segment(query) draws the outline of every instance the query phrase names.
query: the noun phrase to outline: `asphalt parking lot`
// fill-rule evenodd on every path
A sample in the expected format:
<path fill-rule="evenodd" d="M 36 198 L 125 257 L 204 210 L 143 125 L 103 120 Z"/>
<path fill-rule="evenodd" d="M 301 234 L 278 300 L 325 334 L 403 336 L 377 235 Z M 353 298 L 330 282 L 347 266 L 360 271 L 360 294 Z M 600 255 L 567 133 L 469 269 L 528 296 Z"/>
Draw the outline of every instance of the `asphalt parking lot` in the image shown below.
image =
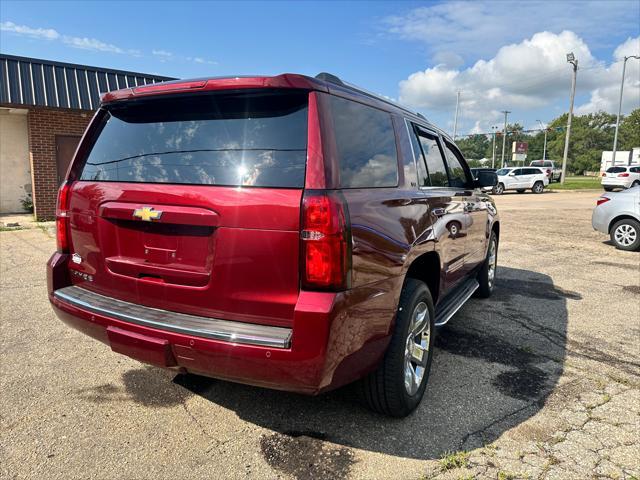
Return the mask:
<path fill-rule="evenodd" d="M 496 200 L 502 219 L 497 290 L 491 300 L 471 300 L 439 335 L 429 387 L 421 407 L 405 420 L 392 420 L 370 413 L 354 401 L 348 389 L 313 398 L 172 373 L 147 366 L 111 352 L 108 347 L 64 326 L 52 313 L 47 300 L 44 266 L 56 243 L 43 229 L 0 232 L 1 319 L 0 326 L 0 477 L 5 478 L 63 479 L 78 478 L 112 479 L 333 478 L 631 478 L 640 476 L 640 253 L 616 251 L 605 236 L 591 230 L 590 215 L 599 191 L 501 195 Z"/>

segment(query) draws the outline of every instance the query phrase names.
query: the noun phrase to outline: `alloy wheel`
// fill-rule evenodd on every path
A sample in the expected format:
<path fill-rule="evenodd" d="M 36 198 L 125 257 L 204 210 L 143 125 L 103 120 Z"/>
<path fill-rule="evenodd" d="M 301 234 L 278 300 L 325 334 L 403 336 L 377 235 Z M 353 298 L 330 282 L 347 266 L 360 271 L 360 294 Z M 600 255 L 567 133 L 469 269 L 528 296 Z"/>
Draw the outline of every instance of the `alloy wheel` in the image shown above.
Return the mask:
<path fill-rule="evenodd" d="M 638 233 L 635 228 L 631 225 L 624 223 L 617 227 L 614 233 L 614 238 L 617 243 L 625 247 L 629 247 L 636 241 Z"/>
<path fill-rule="evenodd" d="M 415 395 L 422 384 L 429 355 L 430 335 L 431 336 L 429 311 L 426 302 L 420 302 L 416 306 L 412 314 L 408 332 L 405 350 L 404 375 L 404 382 L 407 393 L 411 396 Z"/>

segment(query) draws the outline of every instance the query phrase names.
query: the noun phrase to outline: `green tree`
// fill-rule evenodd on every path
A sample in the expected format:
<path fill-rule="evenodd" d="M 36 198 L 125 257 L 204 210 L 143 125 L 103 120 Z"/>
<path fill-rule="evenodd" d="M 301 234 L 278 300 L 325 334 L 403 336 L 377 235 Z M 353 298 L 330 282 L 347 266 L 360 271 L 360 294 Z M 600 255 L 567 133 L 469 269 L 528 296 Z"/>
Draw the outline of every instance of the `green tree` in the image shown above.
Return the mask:
<path fill-rule="evenodd" d="M 633 110 L 633 111 L 621 121 L 619 130 L 618 145 L 619 150 L 630 150 L 636 147 L 640 147 L 640 108 Z"/>
<path fill-rule="evenodd" d="M 471 135 L 456 141 L 457 146 L 459 147 L 466 159 L 479 160 L 485 157 L 487 149 L 490 151 L 490 142 L 485 135 L 479 134 L 475 135 Z"/>

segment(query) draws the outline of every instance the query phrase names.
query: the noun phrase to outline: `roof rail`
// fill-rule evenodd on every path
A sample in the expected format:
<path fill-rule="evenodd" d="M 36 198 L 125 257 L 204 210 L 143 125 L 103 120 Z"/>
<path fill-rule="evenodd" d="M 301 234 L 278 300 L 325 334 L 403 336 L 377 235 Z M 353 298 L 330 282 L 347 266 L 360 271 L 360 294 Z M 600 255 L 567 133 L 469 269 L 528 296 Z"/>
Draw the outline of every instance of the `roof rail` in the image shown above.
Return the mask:
<path fill-rule="evenodd" d="M 414 112 L 407 107 L 391 100 L 381 95 L 369 91 L 361 87 L 345 82 L 335 75 L 325 72 L 321 72 L 314 77 L 319 80 L 325 81 L 340 86 L 345 87 L 349 89 L 394 106 L 406 112 L 417 116 L 425 120 L 427 120 L 425 116 L 418 112 Z"/>

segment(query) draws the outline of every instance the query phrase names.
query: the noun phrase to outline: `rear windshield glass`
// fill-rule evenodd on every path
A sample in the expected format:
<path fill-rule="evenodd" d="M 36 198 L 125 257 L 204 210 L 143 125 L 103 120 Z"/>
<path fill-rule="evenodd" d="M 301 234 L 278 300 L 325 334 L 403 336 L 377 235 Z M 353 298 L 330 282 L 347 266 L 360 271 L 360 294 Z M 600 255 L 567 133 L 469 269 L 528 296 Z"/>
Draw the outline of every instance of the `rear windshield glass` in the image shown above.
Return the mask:
<path fill-rule="evenodd" d="M 552 167 L 552 163 L 549 161 L 533 161 L 532 163 L 531 161 L 531 166 L 542 167 Z"/>
<path fill-rule="evenodd" d="M 607 173 L 617 173 L 626 172 L 626 167 L 611 167 L 606 170 Z"/>
<path fill-rule="evenodd" d="M 81 174 L 80 180 L 269 187 L 302 187 L 304 183 L 307 141 L 307 116 L 308 96 L 306 92 L 283 92 L 264 91 L 227 94 L 195 95 L 154 99 L 110 107 L 104 125 L 87 159 Z"/>

